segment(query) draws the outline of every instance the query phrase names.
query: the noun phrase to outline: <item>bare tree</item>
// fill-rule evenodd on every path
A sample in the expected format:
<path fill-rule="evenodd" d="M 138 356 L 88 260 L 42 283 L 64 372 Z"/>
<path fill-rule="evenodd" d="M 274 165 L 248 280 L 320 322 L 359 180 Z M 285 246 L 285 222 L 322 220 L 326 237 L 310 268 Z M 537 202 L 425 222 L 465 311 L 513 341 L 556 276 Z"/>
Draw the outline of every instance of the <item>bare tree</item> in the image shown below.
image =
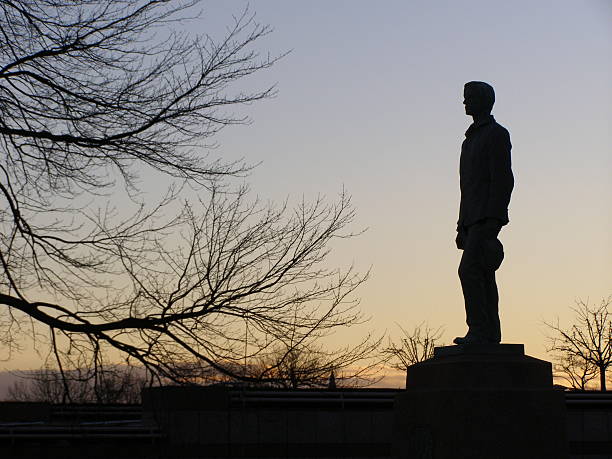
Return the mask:
<path fill-rule="evenodd" d="M 76 403 L 85 403 L 91 400 L 91 389 L 88 384 L 83 384 L 76 371 L 67 373 L 63 377 L 59 371 L 48 368 L 44 368 L 30 372 L 22 372 L 18 375 L 20 379 L 12 384 L 8 390 L 8 399 L 15 401 L 40 402 L 55 403 L 57 404 L 69 401 Z"/>
<path fill-rule="evenodd" d="M 21 380 L 16 382 L 9 388 L 8 393 L 9 400 L 53 403 L 57 404 L 69 402 L 76 403 L 104 403 L 111 404 L 124 403 L 131 404 L 140 403 L 140 392 L 147 384 L 146 375 L 135 368 L 126 366 L 117 366 L 97 371 L 93 374 L 92 369 L 77 369 L 63 374 L 56 369 L 47 368 L 19 374 Z"/>
<path fill-rule="evenodd" d="M 25 334 L 41 340 L 41 326 L 48 328 L 51 353 L 63 377 L 78 368 L 104 369 L 108 355 L 121 355 L 130 364 L 144 365 L 153 375 L 184 383 L 210 369 L 234 378 L 241 362 L 254 358 L 293 332 L 295 347 L 336 327 L 361 321 L 352 293 L 368 276 L 326 266 L 331 241 L 348 236 L 354 211 L 346 194 L 330 205 L 321 200 L 277 207 L 249 201 L 245 189 L 221 192 L 220 178 L 241 174 L 249 168 L 241 162 L 210 161 L 200 153 L 211 137 L 225 126 L 247 121 L 224 110 L 273 96 L 273 88 L 247 94 L 234 89 L 233 83 L 272 65 L 276 58 L 258 56 L 253 45 L 270 30 L 257 24 L 247 13 L 237 18 L 222 40 L 178 33 L 171 28 L 197 2 L 94 0 L 76 2 L 15 0 L 0 3 L 0 306 L 0 340 L 12 346 Z M 140 189 L 139 174 L 150 173 L 171 183 L 166 197 L 156 204 L 149 204 Z M 181 200 L 191 191 L 200 197 L 195 203 Z"/>
<path fill-rule="evenodd" d="M 561 327 L 557 319 L 557 324 L 545 323 L 551 331 L 549 351 L 553 352 L 558 365 L 562 370 L 562 374 L 573 386 L 577 385 L 582 389 L 593 377 L 593 372 L 598 372 L 601 391 L 606 391 L 606 372 L 612 361 L 612 319 L 609 308 L 612 301 L 612 297 L 602 300 L 600 306 L 592 306 L 587 302 L 578 300 L 572 309 L 575 314 L 575 323 L 568 328 Z"/>
<path fill-rule="evenodd" d="M 443 332 L 441 327 L 434 329 L 429 327 L 425 322 L 411 329 L 413 331 L 406 331 L 403 327 L 399 326 L 403 334 L 399 342 L 389 341 L 389 345 L 383 352 L 387 357 L 390 366 L 398 370 L 403 371 L 412 365 L 423 361 L 433 357 L 434 349 L 438 344 Z"/>
<path fill-rule="evenodd" d="M 358 345 L 331 351 L 325 350 L 324 346 L 313 343 L 297 346 L 282 344 L 273 348 L 271 352 L 261 356 L 252 364 L 248 366 L 248 371 L 254 376 L 262 381 L 266 381 L 265 385 L 290 389 L 330 387 L 330 380 L 333 380 L 332 387 L 362 387 L 374 384 L 380 380 L 380 359 L 376 355 L 382 339 L 371 340 L 369 336 Z"/>
<path fill-rule="evenodd" d="M 567 354 L 563 355 L 557 355 L 553 367 L 553 376 L 567 383 L 572 389 L 587 390 L 589 385 L 597 376 L 597 368 L 590 362 L 580 358 L 572 354 Z"/>

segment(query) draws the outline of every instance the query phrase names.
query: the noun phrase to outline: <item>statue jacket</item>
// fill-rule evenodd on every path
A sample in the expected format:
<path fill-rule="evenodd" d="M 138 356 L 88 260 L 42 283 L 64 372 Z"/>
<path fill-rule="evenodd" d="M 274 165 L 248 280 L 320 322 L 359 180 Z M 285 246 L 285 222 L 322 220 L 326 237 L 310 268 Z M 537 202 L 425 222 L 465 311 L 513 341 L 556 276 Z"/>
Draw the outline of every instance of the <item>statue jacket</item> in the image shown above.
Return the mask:
<path fill-rule="evenodd" d="M 472 124 L 465 133 L 466 137 L 462 144 L 460 160 L 460 186 L 461 194 L 458 227 L 467 227 L 485 218 L 497 218 L 503 226 L 508 223 L 508 207 L 514 183 L 513 174 L 511 168 L 511 146 L 509 133 L 505 128 L 497 123 L 493 116 L 488 117 Z"/>

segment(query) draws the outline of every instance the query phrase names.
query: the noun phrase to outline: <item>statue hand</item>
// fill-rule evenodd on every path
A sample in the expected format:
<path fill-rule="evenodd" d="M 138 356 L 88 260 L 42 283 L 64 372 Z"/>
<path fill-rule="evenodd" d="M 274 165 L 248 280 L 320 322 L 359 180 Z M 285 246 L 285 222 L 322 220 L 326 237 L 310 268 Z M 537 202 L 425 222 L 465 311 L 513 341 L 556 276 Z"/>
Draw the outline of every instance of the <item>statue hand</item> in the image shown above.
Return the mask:
<path fill-rule="evenodd" d="M 458 230 L 458 232 L 455 241 L 456 245 L 458 249 L 462 250 L 464 249 L 465 237 L 463 231 Z"/>

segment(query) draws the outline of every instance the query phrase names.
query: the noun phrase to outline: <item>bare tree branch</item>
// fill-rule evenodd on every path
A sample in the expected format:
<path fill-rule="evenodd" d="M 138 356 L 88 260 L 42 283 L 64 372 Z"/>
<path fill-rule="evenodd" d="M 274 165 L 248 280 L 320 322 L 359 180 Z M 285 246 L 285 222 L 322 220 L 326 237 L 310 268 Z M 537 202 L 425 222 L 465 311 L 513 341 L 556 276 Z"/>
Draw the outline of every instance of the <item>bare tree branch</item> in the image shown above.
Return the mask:
<path fill-rule="evenodd" d="M 293 389 L 329 387 L 330 379 L 334 381 L 334 386 L 345 387 L 361 387 L 374 384 L 381 379 L 381 359 L 379 355 L 379 348 L 383 338 L 373 339 L 368 335 L 358 344 L 354 346 L 347 346 L 341 349 L 329 350 L 311 341 L 297 345 L 290 341 L 286 341 L 279 345 L 274 346 L 269 352 L 263 353 L 247 365 L 247 371 L 267 386 Z"/>
<path fill-rule="evenodd" d="M 396 370 L 404 371 L 410 366 L 433 357 L 434 349 L 439 343 L 440 338 L 443 332 L 441 326 L 435 329 L 431 328 L 425 323 L 421 323 L 411 331 L 407 331 L 398 325 L 402 332 L 403 336 L 398 343 L 390 340 L 387 348 L 382 351 L 387 358 L 390 366 Z"/>
<path fill-rule="evenodd" d="M 249 171 L 244 162 L 214 162 L 201 153 L 212 137 L 225 126 L 249 121 L 231 112 L 237 107 L 274 96 L 274 86 L 246 93 L 234 87 L 244 78 L 272 66 L 279 57 L 259 56 L 255 46 L 271 29 L 258 24 L 248 11 L 237 17 L 221 40 L 177 32 L 173 26 L 198 1 L 92 0 L 80 2 L 13 0 L 0 3 L 0 271 L 1 339 L 12 346 L 29 327 L 38 339 L 41 325 L 48 328 L 50 352 L 63 376 L 79 368 L 103 369 L 107 354 L 118 355 L 146 368 L 154 376 L 188 384 L 204 370 L 260 381 L 260 377 L 235 373 L 238 364 L 267 352 L 291 335 L 294 349 L 338 327 L 363 321 L 352 293 L 369 275 L 326 266 L 332 241 L 353 235 L 349 230 L 355 212 L 345 192 L 331 205 L 321 198 L 289 207 L 248 201 L 246 188 L 231 193 L 220 180 Z M 146 171 L 168 179 L 173 185 L 158 203 L 141 202 L 139 176 Z M 190 193 L 199 196 L 197 203 L 184 198 Z"/>

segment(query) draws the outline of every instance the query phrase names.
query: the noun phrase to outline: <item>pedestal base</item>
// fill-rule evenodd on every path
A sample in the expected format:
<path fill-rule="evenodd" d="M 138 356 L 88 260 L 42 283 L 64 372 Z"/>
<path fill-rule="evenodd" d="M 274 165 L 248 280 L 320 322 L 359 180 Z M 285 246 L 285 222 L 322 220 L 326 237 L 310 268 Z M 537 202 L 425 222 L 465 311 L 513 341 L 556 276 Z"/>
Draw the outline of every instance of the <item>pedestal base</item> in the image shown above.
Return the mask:
<path fill-rule="evenodd" d="M 407 368 L 407 391 L 397 396 L 395 408 L 394 457 L 409 459 L 515 459 L 520 458 L 563 459 L 569 458 L 566 437 L 565 402 L 563 392 L 553 389 L 551 363 L 523 355 L 523 345 L 466 345 L 437 348 L 433 358 Z"/>

